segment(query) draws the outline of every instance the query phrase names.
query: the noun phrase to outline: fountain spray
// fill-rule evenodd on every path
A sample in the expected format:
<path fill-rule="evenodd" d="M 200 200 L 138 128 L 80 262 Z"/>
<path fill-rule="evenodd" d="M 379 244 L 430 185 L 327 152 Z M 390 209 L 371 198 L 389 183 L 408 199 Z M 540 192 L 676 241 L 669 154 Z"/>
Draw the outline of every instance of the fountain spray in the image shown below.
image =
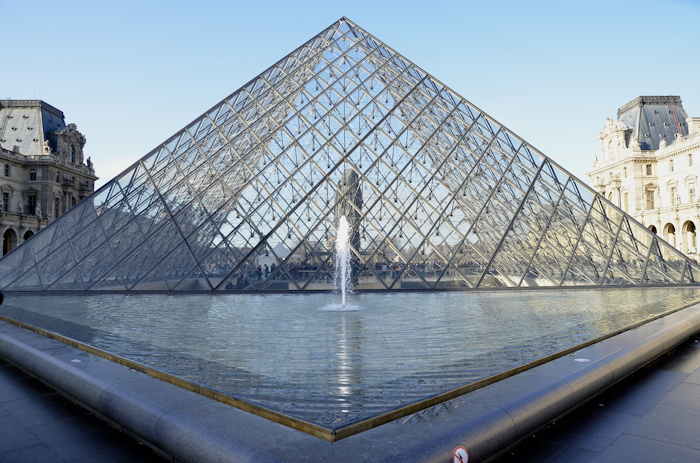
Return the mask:
<path fill-rule="evenodd" d="M 335 278 L 336 288 L 338 288 L 341 294 L 341 302 L 344 307 L 346 304 L 346 295 L 351 289 L 350 237 L 350 225 L 344 215 L 340 217 L 336 233 L 336 249 Z"/>

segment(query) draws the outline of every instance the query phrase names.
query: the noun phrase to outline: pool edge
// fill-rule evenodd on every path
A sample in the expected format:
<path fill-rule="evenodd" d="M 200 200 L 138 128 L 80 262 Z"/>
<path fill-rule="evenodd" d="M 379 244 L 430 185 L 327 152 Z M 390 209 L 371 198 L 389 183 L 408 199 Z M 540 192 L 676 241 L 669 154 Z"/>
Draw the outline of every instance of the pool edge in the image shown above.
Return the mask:
<path fill-rule="evenodd" d="M 449 420 L 427 433 L 425 423 L 402 423 L 395 421 L 359 434 L 363 439 L 343 439 L 333 444 L 313 437 L 314 442 L 305 441 L 306 447 L 311 453 L 327 456 L 332 455 L 338 462 L 347 460 L 332 450 L 333 445 L 344 452 L 362 445 L 368 441 L 375 442 L 373 455 L 382 461 L 381 453 L 397 458 L 397 453 L 406 452 L 399 461 L 444 461 L 450 450 L 459 443 L 468 447 L 475 461 L 484 461 L 503 451 L 533 431 L 562 415 L 648 364 L 700 330 L 700 303 L 691 303 L 626 328 L 624 333 L 611 334 L 598 344 L 614 340 L 618 337 L 636 338 L 623 342 L 624 348 L 594 364 L 543 388 L 519 391 L 519 395 L 505 397 L 502 405 L 483 416 L 466 416 L 463 409 Z M 36 376 L 45 379 L 59 389 L 100 413 L 100 402 L 93 401 L 96 387 L 110 392 L 111 385 L 98 378 L 91 378 L 74 372 L 68 388 L 56 379 L 73 366 L 58 361 L 48 353 L 40 351 L 17 340 L 8 343 L 8 335 L 0 333 L 0 353 Z M 171 450 L 167 454 L 174 454 L 185 461 L 195 461 L 178 455 L 179 443 L 160 441 L 137 423 L 133 426 L 124 426 L 157 448 Z M 192 431 L 200 449 L 207 449 L 214 437 L 208 435 L 206 428 Z M 500 381 L 475 392 L 483 396 L 497 391 Z M 129 404 L 142 413 L 149 413 L 149 403 Z M 166 415 L 160 414 L 157 419 L 161 426 L 174 426 Z M 560 357 L 553 362 L 528 370 L 533 372 L 564 359 Z M 521 381 L 526 375 L 509 376 L 508 381 Z M 279 433 L 281 428 L 270 421 L 273 426 L 265 428 Z M 212 456 L 200 461 L 223 461 Z M 229 459 L 240 457 L 234 448 Z M 637 327 L 647 332 L 633 336 Z M 397 439 L 405 445 L 396 449 Z M 207 457 L 205 452 L 198 454 L 198 458 Z M 388 442 L 392 443 L 391 449 L 384 446 Z M 690 312 L 678 313 L 687 308 Z M 597 346 L 592 344 L 582 350 Z M 269 439 L 275 440 L 274 432 Z"/>

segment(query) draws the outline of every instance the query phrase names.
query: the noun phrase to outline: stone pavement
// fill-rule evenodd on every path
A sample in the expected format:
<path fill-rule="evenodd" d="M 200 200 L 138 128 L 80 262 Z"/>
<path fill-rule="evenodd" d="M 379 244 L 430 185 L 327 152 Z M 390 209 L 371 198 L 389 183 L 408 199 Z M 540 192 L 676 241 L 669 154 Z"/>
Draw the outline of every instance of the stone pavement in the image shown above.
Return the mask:
<path fill-rule="evenodd" d="M 681 463 L 700 462 L 700 336 L 697 336 L 563 419 L 543 430 L 523 443 L 508 455 L 498 460 L 498 463 L 532 462 L 543 463 Z"/>
<path fill-rule="evenodd" d="M 0 358 L 0 463 L 85 462 L 139 462 L 162 461 L 160 457 L 125 434 L 114 429 L 84 409 L 69 401 L 50 388 Z"/>

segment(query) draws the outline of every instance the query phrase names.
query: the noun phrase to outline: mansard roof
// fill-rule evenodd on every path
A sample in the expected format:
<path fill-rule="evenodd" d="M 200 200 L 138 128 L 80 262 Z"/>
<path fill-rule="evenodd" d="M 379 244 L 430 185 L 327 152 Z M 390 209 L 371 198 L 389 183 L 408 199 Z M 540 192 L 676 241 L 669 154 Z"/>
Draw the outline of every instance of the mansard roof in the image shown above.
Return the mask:
<path fill-rule="evenodd" d="M 623 122 L 632 130 L 630 140 L 636 140 L 642 150 L 657 150 L 662 139 L 668 144 L 672 143 L 679 134 L 683 136 L 688 135 L 687 115 L 683 107 L 680 96 L 638 96 L 618 109 L 617 118 Z"/>
<path fill-rule="evenodd" d="M 66 126 L 63 112 L 51 105 L 41 100 L 14 100 L 6 99 L 0 101 L 0 147 L 29 156 L 37 156 L 47 154 L 44 150 L 44 145 L 47 140 L 54 150 L 55 144 L 51 134 L 56 131 L 62 129 Z"/>

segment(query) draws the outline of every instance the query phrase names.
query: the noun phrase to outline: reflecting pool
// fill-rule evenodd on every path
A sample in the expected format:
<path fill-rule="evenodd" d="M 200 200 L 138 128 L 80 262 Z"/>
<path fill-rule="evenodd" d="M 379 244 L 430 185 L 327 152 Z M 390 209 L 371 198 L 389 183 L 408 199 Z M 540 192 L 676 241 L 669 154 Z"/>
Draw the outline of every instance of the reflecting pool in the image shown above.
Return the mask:
<path fill-rule="evenodd" d="M 407 293 L 372 293 L 351 295 L 351 310 L 327 310 L 339 300 L 335 294 L 235 295 L 173 295 L 9 296 L 0 308 L 2 315 L 52 331 L 246 401 L 329 428 L 341 427 L 513 368 L 614 331 L 641 320 L 700 299 L 700 288 L 632 288 L 622 289 Z"/>

